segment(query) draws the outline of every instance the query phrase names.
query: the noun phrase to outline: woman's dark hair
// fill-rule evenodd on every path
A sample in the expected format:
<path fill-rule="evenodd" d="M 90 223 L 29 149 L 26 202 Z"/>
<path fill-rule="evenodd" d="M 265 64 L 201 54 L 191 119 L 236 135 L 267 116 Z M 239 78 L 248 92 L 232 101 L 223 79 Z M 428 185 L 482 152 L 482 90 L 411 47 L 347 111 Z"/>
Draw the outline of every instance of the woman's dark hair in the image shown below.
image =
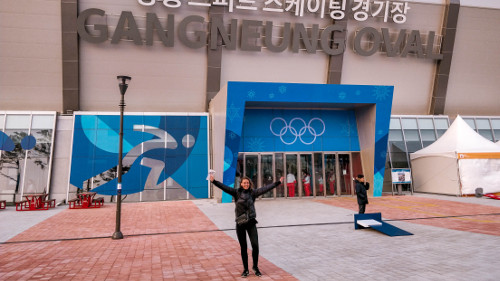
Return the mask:
<path fill-rule="evenodd" d="M 253 187 L 253 183 L 249 177 L 245 176 L 243 176 L 240 181 L 240 187 L 242 187 L 242 185 L 241 185 L 243 181 L 244 179 L 245 181 L 245 179 L 249 181 L 250 186 L 250 190 L 251 189 L 255 188 Z"/>

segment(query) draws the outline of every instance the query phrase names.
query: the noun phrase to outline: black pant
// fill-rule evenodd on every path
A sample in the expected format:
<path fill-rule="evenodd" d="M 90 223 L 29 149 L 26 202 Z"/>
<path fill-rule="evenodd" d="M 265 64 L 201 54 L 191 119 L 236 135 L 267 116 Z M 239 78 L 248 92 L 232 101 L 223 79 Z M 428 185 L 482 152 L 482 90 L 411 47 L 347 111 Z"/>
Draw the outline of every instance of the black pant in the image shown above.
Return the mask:
<path fill-rule="evenodd" d="M 359 204 L 359 214 L 364 214 L 365 212 L 366 204 Z"/>
<path fill-rule="evenodd" d="M 241 226 L 237 225 L 236 228 L 237 235 L 240 246 L 241 252 L 241 256 L 244 268 L 244 270 L 248 270 L 248 262 L 247 245 L 246 234 L 248 231 L 248 234 L 252 248 L 253 267 L 256 268 L 258 267 L 259 248 L 258 239 L 257 227 L 255 222 L 250 221 L 249 223 Z"/>

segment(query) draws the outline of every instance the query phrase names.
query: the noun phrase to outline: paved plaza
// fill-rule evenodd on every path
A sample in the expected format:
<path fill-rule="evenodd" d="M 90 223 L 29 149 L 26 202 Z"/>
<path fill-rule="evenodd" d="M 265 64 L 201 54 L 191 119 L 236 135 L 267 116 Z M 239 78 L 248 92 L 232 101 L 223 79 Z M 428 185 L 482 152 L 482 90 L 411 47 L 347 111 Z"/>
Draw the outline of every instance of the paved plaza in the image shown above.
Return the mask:
<path fill-rule="evenodd" d="M 262 200 L 256 201 L 260 249 L 259 267 L 264 275 L 259 278 L 251 273 L 247 280 L 498 280 L 500 270 L 500 200 L 470 197 L 466 198 L 432 195 L 417 194 L 402 196 L 386 196 L 371 199 L 366 212 L 381 212 L 384 220 L 415 235 L 390 237 L 371 229 L 354 230 L 353 217 L 357 209 L 355 197 Z M 195 200 L 191 201 L 127 203 L 122 204 L 122 224 L 123 240 L 110 239 L 115 227 L 115 205 L 107 203 L 103 208 L 70 210 L 65 204 L 48 211 L 16 212 L 12 206 L 0 211 L 0 280 L 241 280 L 242 265 L 234 225 L 234 203 L 220 204 L 213 200 Z"/>

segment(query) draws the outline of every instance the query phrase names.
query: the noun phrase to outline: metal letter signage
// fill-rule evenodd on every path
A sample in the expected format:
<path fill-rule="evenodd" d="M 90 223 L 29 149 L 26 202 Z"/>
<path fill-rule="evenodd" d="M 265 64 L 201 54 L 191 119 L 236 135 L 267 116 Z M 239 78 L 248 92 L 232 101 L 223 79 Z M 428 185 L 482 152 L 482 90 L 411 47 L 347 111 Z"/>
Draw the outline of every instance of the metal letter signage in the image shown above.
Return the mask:
<path fill-rule="evenodd" d="M 355 20 L 364 21 L 370 17 L 383 17 L 384 22 L 391 20 L 398 25 L 406 22 L 407 11 L 411 9 L 405 1 L 369 1 L 353 0 L 352 7 L 347 7 L 348 0 L 330 1 L 330 5 L 326 5 L 327 1 L 291 1 L 277 0 L 263 3 L 264 7 L 257 7 L 256 1 L 244 1 L 245 5 L 237 5 L 232 1 L 219 0 L 211 2 L 186 2 L 189 7 L 200 8 L 214 6 L 226 6 L 229 13 L 241 10 L 272 12 L 289 12 L 301 17 L 305 14 L 317 14 L 319 18 L 331 17 L 334 23 L 323 28 L 316 24 L 308 26 L 299 22 L 293 23 L 287 22 L 276 25 L 271 21 L 232 19 L 227 24 L 219 14 L 209 19 L 208 25 L 204 17 L 197 15 L 189 15 L 175 22 L 174 14 L 159 15 L 147 12 L 145 26 L 139 26 L 138 22 L 144 24 L 142 20 L 136 20 L 131 11 L 122 11 L 118 22 L 114 30 L 108 30 L 111 26 L 94 22 L 103 22 L 102 18 L 106 16 L 105 11 L 95 8 L 86 9 L 80 13 L 77 20 L 77 32 L 82 39 L 91 43 L 102 43 L 109 40 L 113 44 L 117 44 L 126 39 L 137 45 L 153 46 L 153 36 L 157 36 L 165 47 L 174 47 L 175 37 L 186 47 L 196 49 L 204 47 L 214 49 L 221 44 L 217 40 L 219 34 L 222 39 L 224 49 L 234 50 L 238 47 L 245 51 L 259 52 L 266 49 L 272 52 L 282 52 L 288 49 L 294 53 L 302 51 L 313 54 L 320 51 L 333 56 L 342 54 L 346 49 L 346 38 L 353 38 L 349 36 L 335 36 L 335 33 L 346 32 L 345 28 L 335 23 L 351 13 Z M 441 60 L 442 54 L 433 52 L 438 46 L 434 46 L 436 32 L 430 31 L 427 37 L 417 30 L 411 30 L 408 35 L 405 29 L 400 29 L 396 40 L 393 44 L 388 28 L 384 28 L 380 31 L 372 27 L 364 27 L 357 31 L 350 45 L 355 52 L 362 56 L 370 56 L 385 49 L 388 57 L 406 57 L 409 53 L 419 58 Z M 169 10 L 178 8 L 187 4 L 179 0 L 137 0 L 138 4 L 145 7 L 150 7 L 160 3 Z M 273 41 L 273 34 L 278 34 L 281 39 Z"/>

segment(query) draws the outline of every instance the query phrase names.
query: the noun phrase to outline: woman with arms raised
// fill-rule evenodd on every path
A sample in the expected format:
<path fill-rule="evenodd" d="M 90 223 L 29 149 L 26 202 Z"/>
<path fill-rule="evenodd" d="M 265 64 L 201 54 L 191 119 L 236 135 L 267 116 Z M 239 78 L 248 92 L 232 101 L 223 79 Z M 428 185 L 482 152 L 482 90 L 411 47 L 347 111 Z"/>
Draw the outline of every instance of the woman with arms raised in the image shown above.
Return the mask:
<path fill-rule="evenodd" d="M 269 191 L 278 186 L 282 183 L 283 178 L 279 181 L 260 188 L 254 189 L 251 180 L 247 177 L 242 178 L 238 189 L 229 187 L 215 180 L 212 173 L 210 176 L 210 181 L 216 186 L 233 197 L 235 202 L 236 230 L 239 243 L 240 244 L 241 254 L 244 270 L 241 276 L 246 277 L 249 275 L 248 266 L 247 244 L 246 235 L 247 232 L 252 246 L 253 269 L 256 275 L 260 277 L 262 275 L 258 267 L 259 248 L 258 239 L 256 214 L 254 202 L 257 197 Z"/>

